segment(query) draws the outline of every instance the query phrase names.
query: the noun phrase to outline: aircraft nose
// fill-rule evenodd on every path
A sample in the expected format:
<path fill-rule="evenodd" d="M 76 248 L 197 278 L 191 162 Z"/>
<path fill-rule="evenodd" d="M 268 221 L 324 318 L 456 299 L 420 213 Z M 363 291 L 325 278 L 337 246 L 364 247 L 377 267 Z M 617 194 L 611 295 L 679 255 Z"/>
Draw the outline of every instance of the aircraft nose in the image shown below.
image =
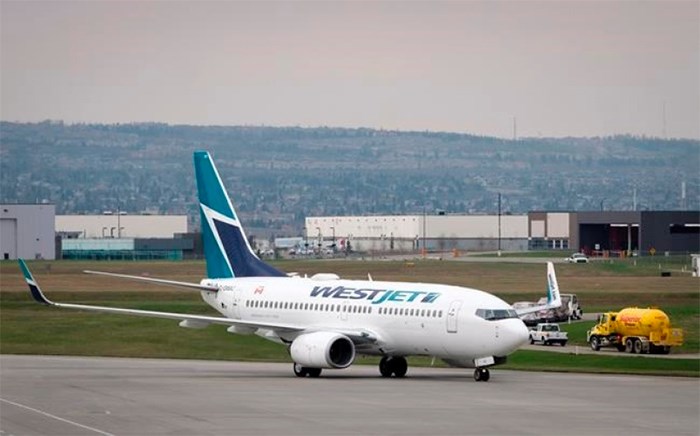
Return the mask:
<path fill-rule="evenodd" d="M 514 351 L 529 341 L 529 331 L 523 322 L 518 319 L 510 319 L 505 326 L 504 337 L 508 344 L 508 348 L 512 351 Z"/>

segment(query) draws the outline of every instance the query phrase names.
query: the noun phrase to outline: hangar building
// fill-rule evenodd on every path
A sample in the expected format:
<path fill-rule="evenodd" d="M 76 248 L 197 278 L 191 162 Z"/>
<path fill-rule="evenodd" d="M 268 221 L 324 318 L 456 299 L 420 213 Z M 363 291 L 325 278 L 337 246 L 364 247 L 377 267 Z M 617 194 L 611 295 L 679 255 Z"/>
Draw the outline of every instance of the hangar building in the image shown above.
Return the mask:
<path fill-rule="evenodd" d="M 0 208 L 0 257 L 5 260 L 21 258 L 30 259 L 55 259 L 56 248 L 54 228 L 55 204 L 2 204 Z"/>
<path fill-rule="evenodd" d="M 572 213 L 570 222 L 571 236 L 571 245 L 582 251 L 590 252 L 598 250 L 611 251 L 626 251 L 637 252 L 643 255 L 659 253 L 695 253 L 700 252 L 700 211 L 638 211 L 636 212 L 582 212 Z"/>

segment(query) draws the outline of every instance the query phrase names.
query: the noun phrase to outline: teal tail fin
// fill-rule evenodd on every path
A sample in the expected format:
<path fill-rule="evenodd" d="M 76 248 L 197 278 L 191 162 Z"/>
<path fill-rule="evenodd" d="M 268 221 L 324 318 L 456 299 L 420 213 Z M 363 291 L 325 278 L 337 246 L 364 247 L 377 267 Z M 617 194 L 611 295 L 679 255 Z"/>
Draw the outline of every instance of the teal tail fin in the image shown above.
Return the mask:
<path fill-rule="evenodd" d="M 194 161 L 196 180 L 198 191 L 203 243 L 207 267 L 208 278 L 255 277 L 286 276 L 286 274 L 261 261 L 252 250 L 212 159 L 207 151 L 195 151 L 194 156 Z"/>

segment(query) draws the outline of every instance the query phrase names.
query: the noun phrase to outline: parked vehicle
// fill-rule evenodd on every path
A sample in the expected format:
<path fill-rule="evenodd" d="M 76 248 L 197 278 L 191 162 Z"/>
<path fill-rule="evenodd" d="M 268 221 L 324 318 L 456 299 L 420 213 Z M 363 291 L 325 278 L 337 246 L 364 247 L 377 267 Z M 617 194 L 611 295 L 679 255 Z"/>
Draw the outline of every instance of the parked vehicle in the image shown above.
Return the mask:
<path fill-rule="evenodd" d="M 569 263 L 588 263 L 589 261 L 588 257 L 585 254 L 581 253 L 575 253 L 564 260 L 568 262 Z"/>
<path fill-rule="evenodd" d="M 536 328 L 529 331 L 529 336 L 530 344 L 534 344 L 538 341 L 544 345 L 557 344 L 565 346 L 568 340 L 568 334 L 560 330 L 559 324 L 545 323 L 539 323 Z"/>
<path fill-rule="evenodd" d="M 625 308 L 618 312 L 609 312 L 601 314 L 597 324 L 587 332 L 587 341 L 595 352 L 602 347 L 613 346 L 622 352 L 637 353 L 647 353 L 668 354 L 672 346 L 682 345 L 684 333 L 681 328 L 672 328 L 669 317 L 660 309 L 652 308 L 633 308 Z"/>

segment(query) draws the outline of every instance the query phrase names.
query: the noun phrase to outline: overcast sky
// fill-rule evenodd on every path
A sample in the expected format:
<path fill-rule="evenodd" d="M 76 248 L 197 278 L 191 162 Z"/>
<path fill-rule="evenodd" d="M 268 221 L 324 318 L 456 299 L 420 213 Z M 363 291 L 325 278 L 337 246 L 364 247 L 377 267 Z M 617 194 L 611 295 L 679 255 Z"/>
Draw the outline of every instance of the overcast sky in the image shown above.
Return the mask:
<path fill-rule="evenodd" d="M 664 111 L 667 137 L 700 138 L 700 1 L 639 1 L 345 2 L 152 2 L 71 2 L 1 1 L 1 95 L 0 118 L 7 121 L 64 120 L 70 122 L 117 122 L 150 121 L 187 124 L 369 127 L 390 129 L 448 131 L 512 137 L 515 116 L 518 136 L 595 136 L 622 133 L 664 136 Z"/>

